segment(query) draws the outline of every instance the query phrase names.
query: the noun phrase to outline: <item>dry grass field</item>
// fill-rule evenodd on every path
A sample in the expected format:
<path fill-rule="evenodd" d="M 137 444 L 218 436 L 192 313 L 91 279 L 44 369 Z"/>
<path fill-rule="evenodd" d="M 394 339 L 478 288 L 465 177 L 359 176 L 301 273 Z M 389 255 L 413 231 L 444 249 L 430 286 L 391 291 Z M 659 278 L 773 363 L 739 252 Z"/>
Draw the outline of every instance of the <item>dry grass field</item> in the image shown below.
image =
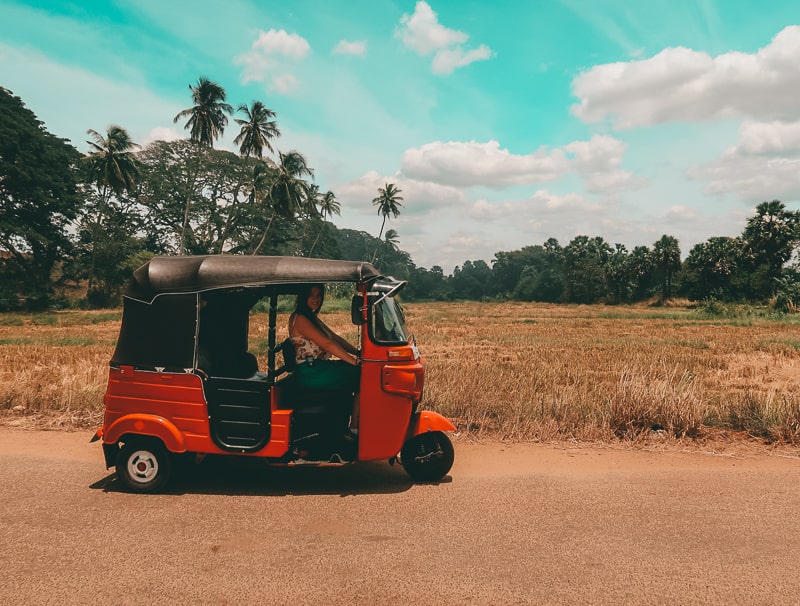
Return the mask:
<path fill-rule="evenodd" d="M 575 306 L 511 303 L 425 303 L 406 305 L 408 322 L 428 363 L 425 396 L 426 406 L 455 420 L 461 435 L 516 440 L 637 441 L 654 439 L 692 441 L 721 436 L 742 437 L 769 443 L 800 445 L 800 319 L 762 315 L 744 311 L 714 318 L 688 309 L 636 307 Z M 43 428 L 89 428 L 100 424 L 107 369 L 117 336 L 120 312 L 71 311 L 36 315 L 0 314 L 0 424 Z M 253 315 L 251 349 L 264 367 L 266 363 L 267 315 Z M 326 322 L 353 341 L 356 333 L 346 312 L 328 312 Z M 279 319 L 279 339 L 285 336 L 286 315 Z"/>

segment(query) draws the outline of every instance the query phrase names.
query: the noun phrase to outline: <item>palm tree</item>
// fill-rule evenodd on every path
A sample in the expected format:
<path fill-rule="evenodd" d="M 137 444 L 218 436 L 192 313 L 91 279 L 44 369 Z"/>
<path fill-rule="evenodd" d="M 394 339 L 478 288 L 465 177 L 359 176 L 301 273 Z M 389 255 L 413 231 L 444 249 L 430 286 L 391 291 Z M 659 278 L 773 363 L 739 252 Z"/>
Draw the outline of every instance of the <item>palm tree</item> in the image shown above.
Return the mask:
<path fill-rule="evenodd" d="M 660 239 L 654 243 L 652 251 L 655 266 L 659 272 L 661 279 L 661 298 L 664 302 L 671 297 L 672 284 L 673 276 L 681 267 L 680 249 L 678 240 L 672 236 L 662 235 Z"/>
<path fill-rule="evenodd" d="M 320 199 L 318 205 L 320 214 L 323 219 L 332 217 L 334 214 L 339 216 L 341 211 L 341 207 L 339 203 L 336 199 L 335 194 L 331 191 L 327 191 Z"/>
<path fill-rule="evenodd" d="M 384 242 L 392 249 L 397 249 L 399 241 L 399 235 L 397 231 L 393 229 L 388 229 L 384 237 Z"/>
<path fill-rule="evenodd" d="M 185 109 L 176 115 L 173 120 L 174 124 L 184 118 L 189 118 L 184 127 L 191 132 L 190 139 L 200 145 L 212 148 L 214 141 L 222 135 L 227 124 L 228 120 L 225 114 L 233 114 L 233 107 L 225 102 L 226 92 L 224 88 L 204 77 L 200 77 L 196 86 L 189 85 L 192 95 L 193 107 Z"/>
<path fill-rule="evenodd" d="M 297 214 L 303 212 L 309 212 L 309 185 L 302 177 L 313 177 L 313 170 L 307 164 L 305 157 L 297 151 L 291 151 L 286 153 L 279 152 L 279 163 L 274 170 L 274 174 L 266 185 L 267 194 L 264 199 L 269 198 L 272 209 L 272 213 L 261 239 L 252 254 L 257 255 L 266 240 L 267 234 L 275 215 L 287 218 L 292 218 Z"/>
<path fill-rule="evenodd" d="M 259 101 L 253 101 L 249 109 L 246 104 L 241 104 L 237 111 L 242 112 L 246 115 L 246 119 L 233 119 L 241 127 L 239 135 L 234 140 L 234 144 L 240 145 L 240 154 L 246 158 L 252 156 L 259 158 L 263 157 L 263 148 L 268 149 L 270 153 L 274 153 L 270 140 L 281 136 L 276 122 L 269 119 L 276 116 L 275 112 L 267 108 Z"/>
<path fill-rule="evenodd" d="M 109 204 L 112 194 L 119 196 L 126 192 L 132 192 L 136 186 L 136 180 L 139 176 L 139 163 L 134 152 L 137 147 L 126 130 L 120 126 L 112 125 L 107 128 L 105 137 L 94 129 L 90 129 L 85 133 L 91 136 L 93 140 L 87 142 L 91 151 L 84 161 L 87 165 L 90 181 L 95 185 L 100 196 L 94 219 L 87 219 L 88 232 L 91 238 L 91 251 L 89 259 L 89 282 L 87 292 L 93 294 L 97 281 L 97 261 L 98 251 L 105 247 L 116 245 L 108 235 L 111 219 L 112 214 Z"/>
<path fill-rule="evenodd" d="M 139 166 L 133 150 L 138 146 L 134 143 L 125 129 L 116 125 L 112 125 L 107 128 L 106 138 L 91 128 L 86 132 L 92 137 L 93 141 L 87 141 L 92 151 L 88 157 L 90 178 L 96 185 L 103 201 L 107 201 L 112 193 L 119 195 L 126 191 L 131 192 L 134 188 L 136 179 L 139 174 Z"/>
<path fill-rule="evenodd" d="M 280 132 L 275 121 L 269 120 L 277 114 L 273 111 L 267 108 L 259 101 L 253 101 L 250 108 L 242 103 L 236 110 L 244 113 L 248 119 L 234 119 L 240 127 L 239 133 L 234 140 L 235 144 L 240 145 L 240 152 L 244 159 L 240 179 L 236 186 L 228 212 L 227 220 L 221 230 L 221 235 L 219 243 L 219 252 L 223 253 L 225 242 L 238 214 L 239 193 L 247 178 L 252 175 L 247 159 L 252 156 L 262 160 L 265 146 L 270 152 L 274 151 L 269 140 L 280 136 Z"/>
<path fill-rule="evenodd" d="M 190 139 L 202 147 L 213 148 L 214 141 L 222 135 L 228 120 L 225 114 L 231 114 L 233 110 L 232 106 L 225 103 L 226 93 L 224 88 L 204 77 L 200 77 L 196 86 L 189 85 L 192 95 L 193 107 L 183 110 L 174 117 L 173 122 L 177 123 L 182 118 L 189 118 L 184 127 L 191 130 Z M 186 201 L 180 241 L 179 254 L 184 254 L 186 233 L 189 222 L 189 214 L 192 194 L 188 193 Z"/>
<path fill-rule="evenodd" d="M 386 220 L 390 214 L 395 218 L 399 217 L 402 197 L 397 195 L 403 191 L 399 189 L 393 184 L 389 183 L 383 188 L 378 188 L 379 196 L 372 200 L 373 205 L 378 206 L 378 213 L 383 215 L 383 220 L 379 235 L 379 240 L 382 236 Z"/>
<path fill-rule="evenodd" d="M 372 200 L 373 205 L 378 206 L 378 213 L 383 215 L 383 219 L 378 239 L 381 239 L 387 218 L 391 214 L 395 218 L 399 217 L 402 198 L 399 194 L 403 192 L 393 184 L 387 183 L 384 188 L 378 188 L 379 196 Z M 372 259 L 373 263 L 381 245 L 379 244 L 374 253 Z"/>
<path fill-rule="evenodd" d="M 780 200 L 762 202 L 756 206 L 756 214 L 749 218 L 743 234 L 744 245 L 743 256 L 748 261 L 752 274 L 761 273 L 767 280 L 758 280 L 753 284 L 758 292 L 753 293 L 754 297 L 765 298 L 773 295 L 777 280 L 781 275 L 784 264 L 791 259 L 800 238 L 800 222 L 798 214 L 787 209 Z M 758 287 L 756 282 L 762 282 Z"/>
<path fill-rule="evenodd" d="M 329 218 L 333 215 L 340 215 L 341 208 L 339 203 L 336 199 L 335 195 L 332 191 L 328 191 L 324 194 L 322 194 L 317 197 L 316 202 L 319 214 L 324 224 L 325 219 Z M 322 226 L 317 234 L 313 244 L 309 252 L 309 256 L 311 256 L 322 232 Z"/>
<path fill-rule="evenodd" d="M 385 247 L 387 248 L 381 258 L 377 259 L 378 264 L 386 260 L 387 256 L 391 257 L 390 253 L 398 251 L 399 236 L 396 230 L 392 229 L 388 229 L 384 235 L 384 240 L 379 244 L 373 257 L 372 262 L 376 262 L 377 252 Z"/>

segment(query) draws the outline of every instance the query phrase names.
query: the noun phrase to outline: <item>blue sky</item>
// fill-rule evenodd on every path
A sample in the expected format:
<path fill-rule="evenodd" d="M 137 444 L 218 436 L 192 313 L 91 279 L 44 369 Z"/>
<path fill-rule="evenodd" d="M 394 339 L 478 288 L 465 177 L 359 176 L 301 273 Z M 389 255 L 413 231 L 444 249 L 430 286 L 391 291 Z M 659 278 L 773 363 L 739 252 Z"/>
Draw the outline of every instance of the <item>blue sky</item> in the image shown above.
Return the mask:
<path fill-rule="evenodd" d="M 639 4 L 624 0 L 431 0 L 427 2 L 374 0 L 247 0 L 24 2 L 0 0 L 0 84 L 21 98 L 52 132 L 87 152 L 86 129 L 102 131 L 113 123 L 125 127 L 139 144 L 188 136 L 171 118 L 191 104 L 189 85 L 203 75 L 225 87 L 232 106 L 259 100 L 275 111 L 282 134 L 273 147 L 304 153 L 322 190 L 333 190 L 343 209 L 335 224 L 378 234 L 381 221 L 370 201 L 387 182 L 397 184 L 404 198 L 401 217 L 388 223 L 418 266 L 440 265 L 447 273 L 467 259 L 491 261 L 495 251 L 515 249 L 556 237 L 563 246 L 580 233 L 628 246 L 651 245 L 664 233 L 677 237 L 683 252 L 712 236 L 739 235 L 758 201 L 780 199 L 791 209 L 800 209 L 800 8 L 797 0 L 651 0 Z M 234 149 L 235 124 L 232 120 L 219 148 Z"/>

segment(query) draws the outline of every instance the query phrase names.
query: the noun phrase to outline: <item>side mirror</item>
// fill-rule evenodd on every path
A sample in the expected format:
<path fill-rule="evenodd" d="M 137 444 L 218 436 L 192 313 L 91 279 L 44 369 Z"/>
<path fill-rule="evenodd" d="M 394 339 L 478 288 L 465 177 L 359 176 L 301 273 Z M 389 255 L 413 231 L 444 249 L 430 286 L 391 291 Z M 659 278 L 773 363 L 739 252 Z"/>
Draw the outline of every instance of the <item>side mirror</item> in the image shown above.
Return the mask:
<path fill-rule="evenodd" d="M 364 302 L 362 295 L 354 295 L 351 301 L 351 320 L 353 324 L 358 325 L 362 325 L 364 321 L 362 313 L 362 309 Z"/>

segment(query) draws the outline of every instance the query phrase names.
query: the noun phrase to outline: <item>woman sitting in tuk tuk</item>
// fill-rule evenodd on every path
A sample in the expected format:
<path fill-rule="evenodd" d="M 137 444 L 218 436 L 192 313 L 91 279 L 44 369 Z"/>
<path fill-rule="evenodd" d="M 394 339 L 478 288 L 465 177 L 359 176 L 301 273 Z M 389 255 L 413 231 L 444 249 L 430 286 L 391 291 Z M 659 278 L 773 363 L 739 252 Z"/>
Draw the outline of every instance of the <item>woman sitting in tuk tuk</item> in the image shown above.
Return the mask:
<path fill-rule="evenodd" d="M 357 348 L 331 330 L 318 316 L 324 299 L 324 285 L 309 285 L 298 295 L 294 312 L 289 319 L 289 336 L 294 347 L 297 367 L 296 374 L 299 386 L 307 388 L 350 391 L 355 394 L 350 426 L 351 431 L 356 429 L 358 424 L 358 392 L 360 378 L 359 355 Z M 339 360 L 330 360 L 331 355 L 336 356 Z"/>

